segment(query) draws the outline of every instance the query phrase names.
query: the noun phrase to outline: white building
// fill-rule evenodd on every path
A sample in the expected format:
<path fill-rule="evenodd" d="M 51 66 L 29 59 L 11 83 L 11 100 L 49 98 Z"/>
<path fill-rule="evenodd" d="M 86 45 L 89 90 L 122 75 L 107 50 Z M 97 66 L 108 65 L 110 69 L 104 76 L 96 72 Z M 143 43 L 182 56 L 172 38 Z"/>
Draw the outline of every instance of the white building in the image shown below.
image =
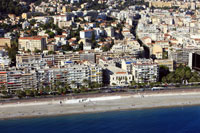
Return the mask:
<path fill-rule="evenodd" d="M 105 32 L 108 37 L 114 37 L 114 31 L 113 27 L 107 27 L 109 28 L 105 28 Z"/>
<path fill-rule="evenodd" d="M 42 81 L 48 84 L 52 82 L 52 84 L 56 83 L 58 81 L 62 83 L 68 83 L 73 88 L 81 87 L 82 86 L 86 86 L 86 84 L 82 82 L 85 80 L 91 83 L 95 83 L 93 82 L 100 84 L 102 83 L 102 68 L 99 66 L 95 64 L 75 64 L 71 61 L 65 61 L 61 64 L 64 64 L 65 66 L 61 68 L 42 69 L 40 70 L 38 75 L 41 75 L 40 79 L 38 79 L 38 81 Z"/>
<path fill-rule="evenodd" d="M 120 68 L 114 66 L 108 65 L 110 66 L 106 67 L 107 68 L 110 82 L 111 87 L 112 86 L 128 86 L 132 81 L 133 80 L 133 76 L 124 70 Z"/>
<path fill-rule="evenodd" d="M 80 38 L 83 39 L 91 39 L 92 37 L 92 33 L 95 31 L 91 29 L 90 30 L 86 30 L 80 31 Z"/>
<path fill-rule="evenodd" d="M 137 62 L 133 64 L 132 69 L 132 73 L 134 77 L 134 81 L 137 83 L 143 83 L 156 82 L 158 81 L 159 73 L 159 68 L 157 64 L 155 63 L 153 63 L 153 61 L 149 59 L 139 59 L 136 61 Z"/>

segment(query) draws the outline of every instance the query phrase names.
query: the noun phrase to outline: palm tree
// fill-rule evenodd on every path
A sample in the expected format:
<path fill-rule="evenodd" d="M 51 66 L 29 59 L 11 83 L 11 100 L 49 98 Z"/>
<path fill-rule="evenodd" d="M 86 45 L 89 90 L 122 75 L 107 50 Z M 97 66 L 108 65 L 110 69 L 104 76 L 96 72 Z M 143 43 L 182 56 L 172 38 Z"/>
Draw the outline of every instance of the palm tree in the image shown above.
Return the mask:
<path fill-rule="evenodd" d="M 71 81 L 71 83 L 74 87 L 76 85 L 76 81 Z"/>
<path fill-rule="evenodd" d="M 89 80 L 85 79 L 84 78 L 83 83 L 84 85 L 88 86 L 89 84 Z"/>

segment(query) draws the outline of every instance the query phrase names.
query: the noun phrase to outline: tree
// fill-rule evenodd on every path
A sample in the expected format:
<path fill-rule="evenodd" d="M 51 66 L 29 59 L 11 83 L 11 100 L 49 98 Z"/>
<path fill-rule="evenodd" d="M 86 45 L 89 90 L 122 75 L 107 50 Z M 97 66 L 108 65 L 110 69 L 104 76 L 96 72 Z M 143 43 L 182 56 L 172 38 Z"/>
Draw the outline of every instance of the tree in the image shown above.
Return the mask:
<path fill-rule="evenodd" d="M 111 49 L 107 46 L 103 46 L 105 47 L 102 47 L 103 52 L 109 51 Z"/>
<path fill-rule="evenodd" d="M 65 85 L 66 90 L 72 89 L 71 88 L 67 82 L 66 81 Z"/>
<path fill-rule="evenodd" d="M 186 80 L 187 82 L 189 79 L 189 82 L 199 82 L 200 77 L 198 73 L 194 72 L 192 72 L 190 68 L 182 65 L 180 65 L 175 71 L 168 74 L 166 75 L 168 76 L 163 76 L 162 78 L 162 82 L 175 83 L 181 83 Z"/>
<path fill-rule="evenodd" d="M 83 50 L 83 44 L 84 46 L 83 42 L 80 42 L 78 49 L 79 51 L 82 50 Z"/>
<path fill-rule="evenodd" d="M 37 53 L 41 53 L 41 50 L 40 50 L 36 48 L 35 48 L 34 52 Z"/>
<path fill-rule="evenodd" d="M 26 96 L 26 93 L 25 92 L 21 90 L 17 90 L 17 92 L 16 93 L 19 98 L 22 98 Z"/>
<path fill-rule="evenodd" d="M 185 77 L 187 80 L 191 78 L 192 74 L 191 70 L 186 70 L 185 75 Z"/>
<path fill-rule="evenodd" d="M 47 32 L 49 31 L 46 32 L 50 38 L 54 38 L 55 34 L 55 33 L 51 31 Z"/>
<path fill-rule="evenodd" d="M 7 14 L 5 15 L 10 14 L 14 14 L 18 16 L 19 16 L 23 13 L 28 12 L 30 7 L 22 6 L 19 2 L 19 0 L 14 0 L 16 1 L 10 0 L 0 0 L 0 11 L 2 15 Z"/>
<path fill-rule="evenodd" d="M 96 37 L 94 32 L 92 32 L 91 41 L 93 49 L 94 48 L 98 47 L 96 40 Z"/>
<path fill-rule="evenodd" d="M 91 41 L 95 41 L 96 39 L 95 33 L 93 32 L 92 31 Z"/>
<path fill-rule="evenodd" d="M 135 86 L 136 84 L 136 83 L 133 79 L 131 82 L 131 86 Z"/>
<path fill-rule="evenodd" d="M 54 51 L 48 51 L 48 53 L 49 55 L 56 54 Z"/>
<path fill-rule="evenodd" d="M 58 93 L 61 94 L 66 94 L 67 90 L 66 88 L 58 88 Z"/>
<path fill-rule="evenodd" d="M 196 79 L 193 75 L 189 80 L 189 82 L 196 82 Z"/>
<path fill-rule="evenodd" d="M 153 54 L 149 57 L 154 61 L 156 59 L 156 55 Z"/>
<path fill-rule="evenodd" d="M 30 32 L 30 36 L 37 36 L 37 31 L 36 31 L 33 29 L 31 29 Z"/>
<path fill-rule="evenodd" d="M 163 65 L 159 66 L 159 81 L 161 81 L 163 77 L 167 76 L 170 72 L 169 73 L 169 68 Z M 166 81 L 166 78 L 165 79 Z"/>
<path fill-rule="evenodd" d="M 68 44 L 64 45 L 61 46 L 61 47 L 63 51 L 72 51 L 74 49 Z"/>
<path fill-rule="evenodd" d="M 26 96 L 30 96 L 33 97 L 34 95 L 33 91 L 31 90 L 25 90 L 25 92 Z"/>
<path fill-rule="evenodd" d="M 6 44 L 6 48 L 5 49 L 7 50 L 9 58 L 11 59 L 11 66 L 14 66 L 16 63 L 16 56 L 18 49 L 18 43 L 16 40 L 11 42 L 11 47 L 7 47 L 9 46 Z"/>
<path fill-rule="evenodd" d="M 30 21 L 30 25 L 33 26 L 36 24 L 36 20 L 35 19 L 31 19 Z"/>
<path fill-rule="evenodd" d="M 74 87 L 76 85 L 76 81 L 71 81 L 71 83 Z"/>
<path fill-rule="evenodd" d="M 34 96 L 39 96 L 38 91 L 39 90 L 34 90 L 33 88 L 33 92 Z"/>
<path fill-rule="evenodd" d="M 84 79 L 83 82 L 84 85 L 88 86 L 90 82 L 88 81 L 90 80 Z"/>
<path fill-rule="evenodd" d="M 5 91 L 6 90 L 6 86 L 4 84 L 0 86 L 0 89 L 1 91 Z"/>
<path fill-rule="evenodd" d="M 97 88 L 101 86 L 101 85 L 97 83 L 99 82 L 92 82 L 90 83 L 89 84 L 89 88 L 93 89 L 91 88 Z"/>
<path fill-rule="evenodd" d="M 29 49 L 26 51 L 29 53 L 31 53 L 31 50 Z"/>

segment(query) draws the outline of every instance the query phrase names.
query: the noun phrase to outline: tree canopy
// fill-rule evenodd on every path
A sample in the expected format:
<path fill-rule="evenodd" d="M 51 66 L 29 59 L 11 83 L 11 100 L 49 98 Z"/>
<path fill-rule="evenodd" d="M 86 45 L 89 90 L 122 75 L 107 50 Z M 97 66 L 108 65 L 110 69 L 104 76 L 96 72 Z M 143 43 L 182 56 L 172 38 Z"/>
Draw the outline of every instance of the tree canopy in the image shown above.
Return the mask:
<path fill-rule="evenodd" d="M 11 14 L 20 15 L 25 12 L 28 12 L 29 11 L 29 7 L 23 6 L 19 4 L 19 0 L 13 1 L 15 0 L 1 0 L 0 3 L 0 12 L 3 14 Z"/>
<path fill-rule="evenodd" d="M 190 68 L 189 67 L 181 66 L 183 65 L 179 66 L 174 72 L 171 72 L 165 76 L 162 77 L 162 82 L 173 83 L 182 83 L 183 81 L 194 82 L 200 82 L 200 77 L 198 73 L 196 72 L 192 72 Z"/>

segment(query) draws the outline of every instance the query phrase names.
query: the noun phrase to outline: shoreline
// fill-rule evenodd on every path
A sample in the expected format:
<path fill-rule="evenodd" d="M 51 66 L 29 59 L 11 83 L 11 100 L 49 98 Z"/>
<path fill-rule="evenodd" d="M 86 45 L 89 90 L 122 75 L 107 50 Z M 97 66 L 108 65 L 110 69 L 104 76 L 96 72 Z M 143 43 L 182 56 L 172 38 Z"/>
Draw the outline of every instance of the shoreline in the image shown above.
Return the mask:
<path fill-rule="evenodd" d="M 50 117 L 65 116 L 73 115 L 84 114 L 102 113 L 106 112 L 121 111 L 131 111 L 138 110 L 153 109 L 161 109 L 170 108 L 183 107 L 198 106 L 200 106 L 200 102 L 199 104 L 190 104 L 186 105 L 188 104 L 182 105 L 163 106 L 151 107 L 146 107 L 136 108 L 120 109 L 113 110 L 101 111 L 84 112 L 72 113 L 60 114 L 44 115 L 40 115 L 24 116 L 11 117 L 7 118 L 0 118 L 0 120 L 8 120 L 23 119 L 35 118 Z"/>
<path fill-rule="evenodd" d="M 161 108 L 179 107 L 190 106 L 196 106 L 200 105 L 200 90 L 184 91 L 169 92 L 171 91 L 163 92 L 155 92 L 131 94 L 113 95 L 105 95 L 97 97 L 90 97 L 75 99 L 67 99 L 65 102 L 62 98 L 62 104 L 60 104 L 60 100 L 55 100 L 54 102 L 50 101 L 45 102 L 41 104 L 40 102 L 35 102 L 31 101 L 31 102 L 13 103 L 5 103 L 0 105 L 0 120 L 14 119 L 27 118 L 41 117 L 58 116 L 78 114 L 93 113 L 105 112 L 125 110 L 135 110 L 142 109 Z"/>

